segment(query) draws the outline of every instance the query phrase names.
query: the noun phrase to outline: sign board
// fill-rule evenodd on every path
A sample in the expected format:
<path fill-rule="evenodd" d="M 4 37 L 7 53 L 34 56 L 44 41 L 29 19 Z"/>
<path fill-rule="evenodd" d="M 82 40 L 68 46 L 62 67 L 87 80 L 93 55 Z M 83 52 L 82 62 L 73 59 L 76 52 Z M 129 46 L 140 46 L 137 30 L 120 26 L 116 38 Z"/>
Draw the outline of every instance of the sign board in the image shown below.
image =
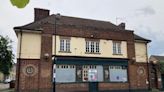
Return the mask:
<path fill-rule="evenodd" d="M 158 81 L 161 82 L 161 78 L 158 78 Z"/>
<path fill-rule="evenodd" d="M 88 76 L 88 80 L 92 82 L 97 81 L 98 81 L 98 74 L 96 69 L 89 69 Z"/>

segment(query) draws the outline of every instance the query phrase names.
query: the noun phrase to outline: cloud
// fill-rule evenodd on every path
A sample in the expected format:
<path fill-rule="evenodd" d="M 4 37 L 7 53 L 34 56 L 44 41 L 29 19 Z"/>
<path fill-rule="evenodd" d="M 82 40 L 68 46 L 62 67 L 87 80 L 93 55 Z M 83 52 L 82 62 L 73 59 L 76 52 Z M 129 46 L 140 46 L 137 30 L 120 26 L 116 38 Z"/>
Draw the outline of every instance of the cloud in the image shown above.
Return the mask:
<path fill-rule="evenodd" d="M 156 14 L 156 13 L 155 9 L 151 6 L 147 6 L 136 10 L 136 15 L 152 15 Z"/>
<path fill-rule="evenodd" d="M 153 27 L 149 25 L 143 24 L 139 24 L 135 29 L 135 33 L 143 37 L 151 40 L 151 41 L 148 45 L 149 55 L 164 55 L 164 47 L 163 49 L 164 46 L 164 42 L 163 44 L 164 40 L 163 37 L 164 33 L 159 27 L 158 29 Z"/>
<path fill-rule="evenodd" d="M 164 56 L 164 52 L 157 55 Z"/>

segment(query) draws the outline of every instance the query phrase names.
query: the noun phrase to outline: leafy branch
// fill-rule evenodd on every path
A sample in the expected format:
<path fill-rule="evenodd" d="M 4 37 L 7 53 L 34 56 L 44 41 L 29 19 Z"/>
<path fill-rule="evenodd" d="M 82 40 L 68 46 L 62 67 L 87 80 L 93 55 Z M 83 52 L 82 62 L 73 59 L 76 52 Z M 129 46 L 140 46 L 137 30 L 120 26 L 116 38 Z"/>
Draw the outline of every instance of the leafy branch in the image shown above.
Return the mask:
<path fill-rule="evenodd" d="M 23 8 L 31 1 L 29 0 L 10 0 L 10 1 L 12 5 L 17 7 L 18 8 Z"/>

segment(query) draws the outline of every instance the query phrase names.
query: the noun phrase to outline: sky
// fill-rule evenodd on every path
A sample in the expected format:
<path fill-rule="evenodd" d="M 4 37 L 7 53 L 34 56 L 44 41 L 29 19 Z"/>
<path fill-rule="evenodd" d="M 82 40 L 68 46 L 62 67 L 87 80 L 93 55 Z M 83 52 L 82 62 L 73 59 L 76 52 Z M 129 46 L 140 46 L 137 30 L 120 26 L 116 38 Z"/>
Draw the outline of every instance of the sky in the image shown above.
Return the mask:
<path fill-rule="evenodd" d="M 29 4 L 24 8 L 23 9 L 19 9 L 11 5 L 10 0 L 0 0 L 0 35 L 6 36 L 10 37 L 13 42 L 12 44 L 14 53 L 16 53 L 17 45 L 17 38 L 13 29 L 13 27 L 17 26 L 21 26 L 34 21 L 34 8 L 38 8 L 49 9 L 51 14 L 54 14 L 59 13 L 62 15 L 78 17 L 90 19 L 109 21 L 117 25 L 122 22 L 126 22 L 126 29 L 133 30 L 135 34 L 137 34 L 143 37 L 151 40 L 152 42 L 148 44 L 148 52 L 149 56 L 152 55 L 164 55 L 164 29 L 163 31 L 164 23 L 164 8 L 163 3 L 164 5 L 164 0 L 30 0 Z"/>

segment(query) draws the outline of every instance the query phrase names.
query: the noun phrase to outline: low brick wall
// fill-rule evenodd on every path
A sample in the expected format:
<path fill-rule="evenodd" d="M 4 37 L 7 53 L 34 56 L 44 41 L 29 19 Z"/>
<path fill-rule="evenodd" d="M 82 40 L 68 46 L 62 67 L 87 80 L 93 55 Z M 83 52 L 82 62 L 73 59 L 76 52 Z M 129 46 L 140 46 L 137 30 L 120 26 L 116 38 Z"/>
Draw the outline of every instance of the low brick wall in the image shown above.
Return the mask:
<path fill-rule="evenodd" d="M 99 91 L 108 90 L 117 90 L 115 89 L 119 90 L 122 90 L 129 89 L 129 83 L 99 83 Z"/>
<path fill-rule="evenodd" d="M 56 84 L 56 92 L 88 92 L 88 83 L 67 83 L 65 84 Z"/>
<path fill-rule="evenodd" d="M 65 83 L 61 84 L 56 84 L 56 92 L 66 92 L 64 91 L 71 92 L 88 92 L 89 88 L 88 83 L 69 83 L 63 84 Z M 99 89 L 98 87 L 99 91 L 110 90 L 117 90 L 115 89 L 119 90 L 123 90 L 127 89 L 125 90 L 129 89 L 129 84 L 127 83 L 99 83 Z"/>

